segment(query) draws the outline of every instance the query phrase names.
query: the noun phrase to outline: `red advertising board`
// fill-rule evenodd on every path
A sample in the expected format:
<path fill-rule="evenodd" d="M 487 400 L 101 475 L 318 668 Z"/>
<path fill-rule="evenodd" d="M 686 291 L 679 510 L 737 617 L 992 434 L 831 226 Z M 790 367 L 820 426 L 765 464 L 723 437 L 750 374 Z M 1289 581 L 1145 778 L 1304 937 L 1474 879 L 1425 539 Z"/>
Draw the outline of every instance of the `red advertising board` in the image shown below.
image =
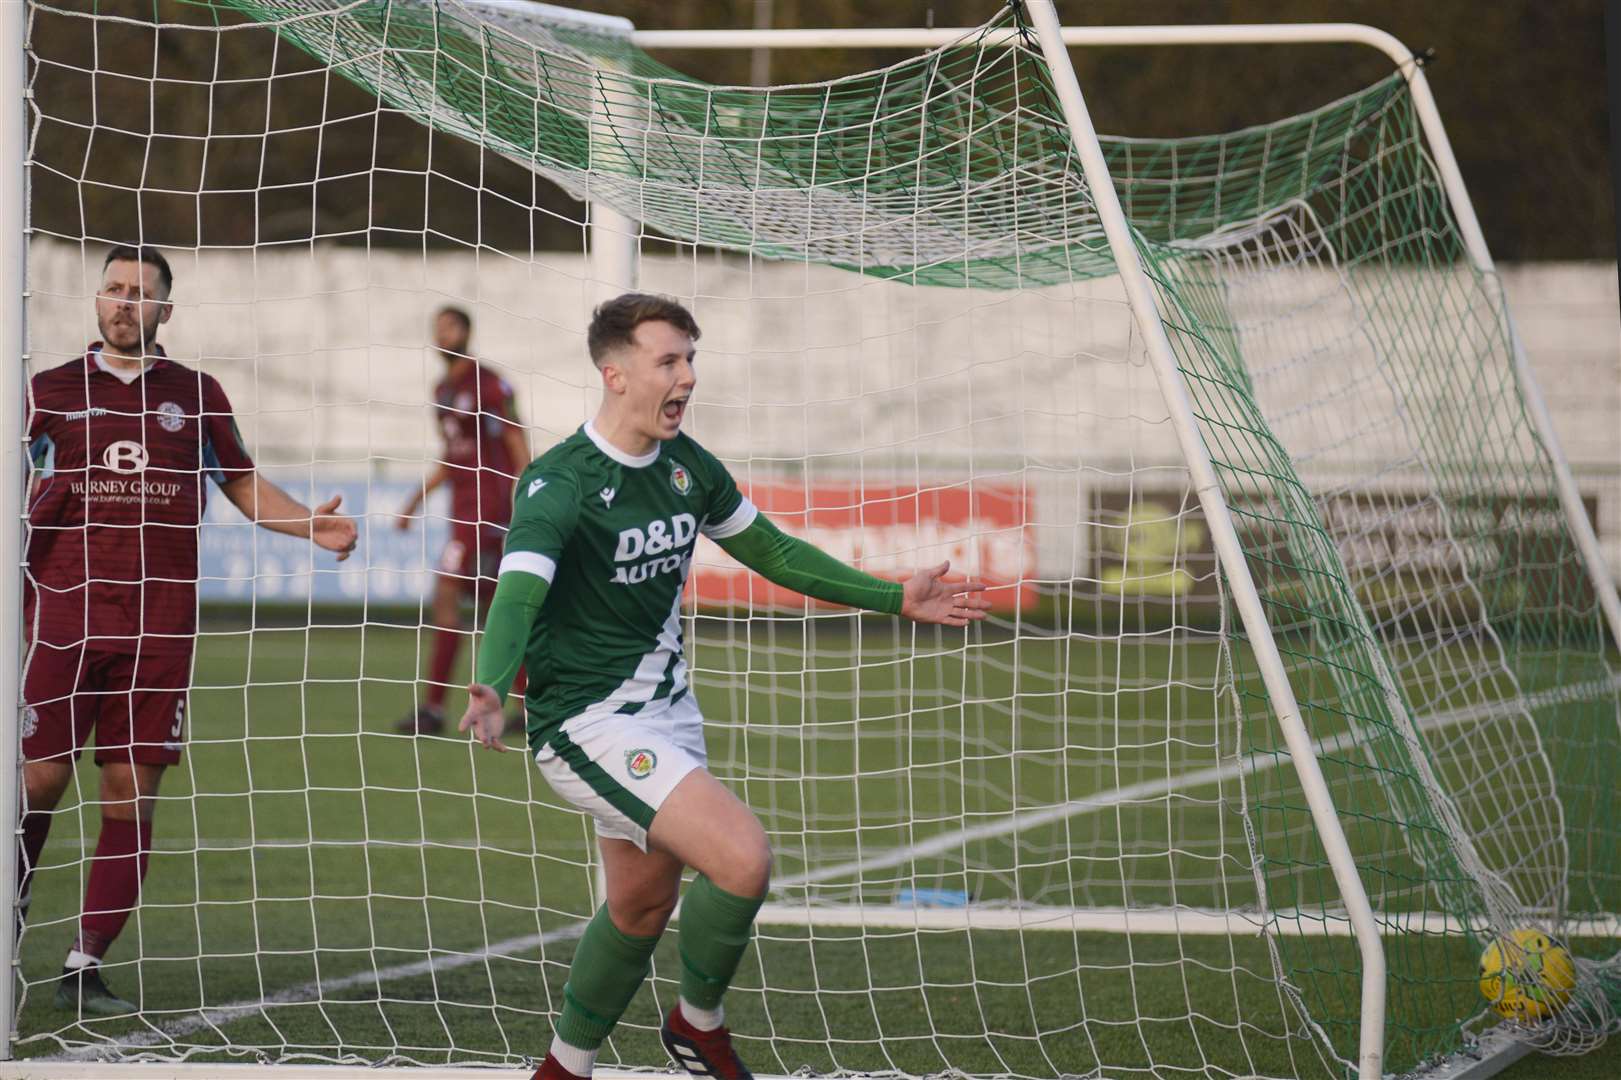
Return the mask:
<path fill-rule="evenodd" d="M 1008 611 L 1034 599 L 1035 545 L 1028 523 L 1029 496 L 1020 486 L 983 484 L 944 486 L 833 484 L 798 485 L 777 482 L 743 485 L 743 490 L 780 528 L 811 543 L 836 558 L 883 578 L 897 579 L 917 569 L 950 561 L 953 575 L 966 575 L 987 583 L 995 609 Z M 754 575 L 707 539 L 700 538 L 687 594 L 702 606 L 803 608 L 805 598 Z"/>

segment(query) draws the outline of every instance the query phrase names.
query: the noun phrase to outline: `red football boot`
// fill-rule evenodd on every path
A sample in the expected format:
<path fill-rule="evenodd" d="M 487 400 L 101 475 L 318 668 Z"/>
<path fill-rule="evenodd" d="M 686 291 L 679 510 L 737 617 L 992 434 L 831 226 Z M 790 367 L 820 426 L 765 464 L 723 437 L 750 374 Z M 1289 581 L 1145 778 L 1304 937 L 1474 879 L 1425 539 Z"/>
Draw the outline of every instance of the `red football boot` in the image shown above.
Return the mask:
<path fill-rule="evenodd" d="M 549 1051 L 541 1065 L 533 1074 L 531 1080 L 588 1080 L 572 1073 L 562 1066 Z"/>
<path fill-rule="evenodd" d="M 710 1031 L 698 1030 L 686 1021 L 678 1005 L 668 1014 L 660 1033 L 662 1043 L 675 1062 L 693 1076 L 726 1080 L 753 1080 L 752 1075 L 736 1054 L 727 1028 L 722 1026 Z"/>

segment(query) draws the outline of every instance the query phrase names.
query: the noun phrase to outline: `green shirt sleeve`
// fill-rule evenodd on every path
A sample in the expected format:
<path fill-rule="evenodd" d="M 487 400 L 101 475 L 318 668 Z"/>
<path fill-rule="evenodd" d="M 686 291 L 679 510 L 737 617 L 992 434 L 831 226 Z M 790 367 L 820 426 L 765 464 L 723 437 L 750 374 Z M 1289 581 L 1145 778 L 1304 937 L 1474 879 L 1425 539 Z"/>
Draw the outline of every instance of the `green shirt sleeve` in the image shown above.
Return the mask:
<path fill-rule="evenodd" d="M 747 527 L 734 534 L 715 538 L 719 546 L 734 558 L 774 583 L 820 600 L 892 614 L 900 614 L 904 587 L 899 583 L 882 580 L 845 564 L 806 542 L 781 531 L 765 516 L 756 512 Z"/>
<path fill-rule="evenodd" d="M 734 479 L 723 463 L 702 446 L 693 441 L 689 443 L 697 468 L 702 471 L 703 488 L 706 494 L 703 510 L 702 532 L 715 541 L 739 533 L 751 522 L 756 510 L 740 491 Z"/>
<path fill-rule="evenodd" d="M 558 562 L 578 520 L 578 482 L 570 470 L 543 467 L 536 463 L 520 477 L 496 589 L 486 620 L 475 669 L 475 681 L 492 687 L 503 701 L 521 664 L 531 629 L 555 575 Z"/>
<path fill-rule="evenodd" d="M 474 681 L 491 687 L 504 703 L 521 664 L 529 634 L 549 589 L 549 583 L 541 577 L 521 571 L 508 571 L 501 574 L 485 620 L 485 627 L 477 656 Z"/>
<path fill-rule="evenodd" d="M 538 461 L 520 476 L 515 495 L 513 514 L 505 544 L 501 572 L 517 569 L 536 574 L 550 582 L 561 554 L 577 523 L 580 499 L 578 481 L 571 469 L 543 467 Z M 540 559 L 513 558 L 515 555 L 539 556 Z"/>

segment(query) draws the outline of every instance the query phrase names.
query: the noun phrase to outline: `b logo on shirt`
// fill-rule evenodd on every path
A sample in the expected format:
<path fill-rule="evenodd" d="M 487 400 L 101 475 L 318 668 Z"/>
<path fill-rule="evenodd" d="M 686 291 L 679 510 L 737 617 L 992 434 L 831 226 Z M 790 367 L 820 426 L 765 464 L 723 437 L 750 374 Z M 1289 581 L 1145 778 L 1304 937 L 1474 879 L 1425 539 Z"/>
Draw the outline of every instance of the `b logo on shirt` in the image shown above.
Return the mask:
<path fill-rule="evenodd" d="M 113 472 L 122 473 L 138 473 L 144 471 L 148 462 L 148 454 L 142 444 L 128 440 L 121 440 L 110 443 L 105 449 L 102 456 L 102 465 Z"/>

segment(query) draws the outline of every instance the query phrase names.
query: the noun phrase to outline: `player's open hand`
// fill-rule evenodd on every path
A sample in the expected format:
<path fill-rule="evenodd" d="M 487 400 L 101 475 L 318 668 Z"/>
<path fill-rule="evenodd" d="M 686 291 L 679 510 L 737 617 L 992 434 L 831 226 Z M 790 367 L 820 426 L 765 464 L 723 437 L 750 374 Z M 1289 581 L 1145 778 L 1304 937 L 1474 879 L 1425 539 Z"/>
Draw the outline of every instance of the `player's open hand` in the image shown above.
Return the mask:
<path fill-rule="evenodd" d="M 904 582 L 901 615 L 918 622 L 960 627 L 984 618 L 991 605 L 982 594 L 986 587 L 984 583 L 946 578 L 951 564 L 947 562 L 934 567 L 918 571 Z"/>
<path fill-rule="evenodd" d="M 500 740 L 507 722 L 500 700 L 493 688 L 486 685 L 474 683 L 468 687 L 469 698 L 466 710 L 458 725 L 459 731 L 472 733 L 473 737 L 485 748 L 505 753 L 509 748 Z"/>
<path fill-rule="evenodd" d="M 335 512 L 343 500 L 341 495 L 336 495 L 314 510 L 311 527 L 311 540 L 324 549 L 337 553 L 337 562 L 345 561 L 356 548 L 358 535 L 357 528 L 352 518 Z"/>

